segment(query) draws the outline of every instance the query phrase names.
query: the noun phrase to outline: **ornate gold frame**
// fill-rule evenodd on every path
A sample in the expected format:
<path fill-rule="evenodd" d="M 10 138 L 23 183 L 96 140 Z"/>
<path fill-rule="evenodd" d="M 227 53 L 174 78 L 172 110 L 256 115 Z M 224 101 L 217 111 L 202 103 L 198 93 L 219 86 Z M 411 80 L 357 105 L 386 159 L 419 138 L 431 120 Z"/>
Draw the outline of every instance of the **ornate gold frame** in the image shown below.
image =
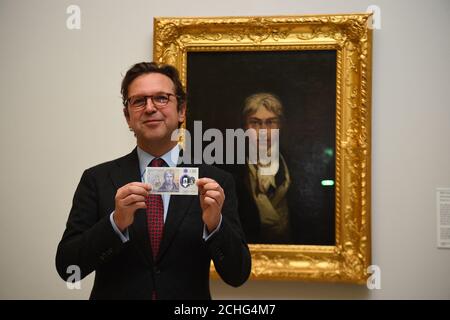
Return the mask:
<path fill-rule="evenodd" d="M 193 18 L 154 18 L 154 61 L 171 64 L 180 70 L 182 79 L 186 86 L 187 58 L 187 51 L 220 51 L 337 50 L 336 85 L 336 192 L 335 198 L 336 236 L 336 246 L 278 245 L 250 245 L 252 256 L 252 279 L 295 279 L 365 283 L 368 275 L 367 270 L 371 259 L 370 204 L 371 110 L 371 62 L 372 32 L 368 25 L 370 14 L 345 14 L 341 15 L 253 17 Z"/>

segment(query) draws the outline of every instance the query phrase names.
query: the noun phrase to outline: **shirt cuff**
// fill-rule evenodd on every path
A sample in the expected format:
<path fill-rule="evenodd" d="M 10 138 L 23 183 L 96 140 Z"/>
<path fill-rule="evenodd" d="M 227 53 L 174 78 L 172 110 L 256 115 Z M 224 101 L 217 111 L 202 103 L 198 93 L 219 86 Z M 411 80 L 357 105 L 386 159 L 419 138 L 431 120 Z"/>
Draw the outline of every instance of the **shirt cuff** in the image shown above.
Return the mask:
<path fill-rule="evenodd" d="M 114 214 L 114 210 L 110 215 L 110 221 L 113 228 L 117 235 L 119 236 L 123 243 L 129 241 L 129 233 L 127 228 L 123 233 L 122 233 L 117 226 L 114 221 L 113 214 Z"/>
<path fill-rule="evenodd" d="M 203 233 L 203 237 L 204 241 L 206 241 L 215 233 L 220 229 L 222 222 L 222 214 L 220 214 L 220 220 L 218 225 L 212 232 L 208 234 L 207 228 L 205 224 L 204 223 Z"/>

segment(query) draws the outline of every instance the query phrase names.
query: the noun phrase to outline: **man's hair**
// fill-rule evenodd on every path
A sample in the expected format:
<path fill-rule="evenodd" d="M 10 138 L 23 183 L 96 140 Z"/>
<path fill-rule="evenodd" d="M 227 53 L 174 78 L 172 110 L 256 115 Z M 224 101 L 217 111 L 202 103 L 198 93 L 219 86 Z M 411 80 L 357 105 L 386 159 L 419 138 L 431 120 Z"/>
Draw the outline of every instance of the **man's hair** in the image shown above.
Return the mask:
<path fill-rule="evenodd" d="M 162 74 L 170 78 L 174 84 L 175 88 L 175 94 L 177 97 L 177 107 L 180 111 L 181 106 L 186 100 L 186 93 L 184 90 L 180 79 L 178 70 L 174 66 L 165 64 L 160 64 L 153 62 L 142 62 L 136 64 L 129 69 L 125 75 L 122 81 L 121 87 L 122 101 L 126 109 L 127 105 L 126 103 L 128 98 L 128 88 L 131 83 L 138 77 L 144 74 L 157 73 Z"/>
<path fill-rule="evenodd" d="M 172 175 L 170 176 L 175 177 L 174 171 L 172 170 L 166 170 L 164 173 L 164 177 L 165 179 L 167 175 Z"/>
<path fill-rule="evenodd" d="M 257 112 L 261 107 L 265 107 L 269 111 L 273 113 L 282 121 L 284 120 L 284 116 L 283 107 L 280 100 L 276 95 L 269 93 L 256 93 L 246 98 L 242 112 L 242 117 L 245 124 L 248 117 L 253 114 Z"/>

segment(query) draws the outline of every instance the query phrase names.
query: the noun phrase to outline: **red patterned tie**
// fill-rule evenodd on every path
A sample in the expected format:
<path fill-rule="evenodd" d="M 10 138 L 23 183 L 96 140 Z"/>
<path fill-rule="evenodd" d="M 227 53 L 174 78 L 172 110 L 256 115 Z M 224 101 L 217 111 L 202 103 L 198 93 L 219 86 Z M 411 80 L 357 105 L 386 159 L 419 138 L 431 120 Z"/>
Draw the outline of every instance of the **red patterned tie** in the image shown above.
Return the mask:
<path fill-rule="evenodd" d="M 150 194 L 147 199 L 147 225 L 151 246 L 154 262 L 158 253 L 163 233 L 164 221 L 164 208 L 162 199 L 161 195 L 157 194 Z M 165 166 L 165 160 L 158 158 L 154 158 L 149 165 L 151 167 L 158 167 Z"/>

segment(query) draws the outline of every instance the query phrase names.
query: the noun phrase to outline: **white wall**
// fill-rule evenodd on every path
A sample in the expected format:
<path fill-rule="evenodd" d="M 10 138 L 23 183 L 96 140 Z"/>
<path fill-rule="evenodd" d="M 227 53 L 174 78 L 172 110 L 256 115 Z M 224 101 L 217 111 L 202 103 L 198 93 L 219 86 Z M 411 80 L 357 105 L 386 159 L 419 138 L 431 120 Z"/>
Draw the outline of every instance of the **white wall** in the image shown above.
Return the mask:
<path fill-rule="evenodd" d="M 83 290 L 68 291 L 54 269 L 55 250 L 64 228 L 74 191 L 83 170 L 90 166 L 126 154 L 135 144 L 122 116 L 119 91 L 121 78 L 129 66 L 138 61 L 151 60 L 153 16 L 195 16 L 284 15 L 364 12 L 369 4 L 377 4 L 382 10 L 382 28 L 374 33 L 373 78 L 373 186 L 372 190 L 373 260 L 382 269 L 382 289 L 370 291 L 363 286 L 302 282 L 250 281 L 239 289 L 229 288 L 220 281 L 212 281 L 213 298 L 309 299 L 314 298 L 408 299 L 423 298 L 450 298 L 450 250 L 436 249 L 435 187 L 450 187 L 450 106 L 447 98 L 450 91 L 450 37 L 450 1 L 326 1 L 262 0 L 193 1 L 171 0 L 101 1 L 57 0 L 32 1 L 0 0 L 0 100 L 1 105 L 0 220 L 0 299 L 60 299 L 87 298 L 92 284 L 92 277 L 82 283 Z M 66 8 L 70 3 L 81 6 L 82 21 L 81 30 L 72 32 L 66 28 Z"/>

